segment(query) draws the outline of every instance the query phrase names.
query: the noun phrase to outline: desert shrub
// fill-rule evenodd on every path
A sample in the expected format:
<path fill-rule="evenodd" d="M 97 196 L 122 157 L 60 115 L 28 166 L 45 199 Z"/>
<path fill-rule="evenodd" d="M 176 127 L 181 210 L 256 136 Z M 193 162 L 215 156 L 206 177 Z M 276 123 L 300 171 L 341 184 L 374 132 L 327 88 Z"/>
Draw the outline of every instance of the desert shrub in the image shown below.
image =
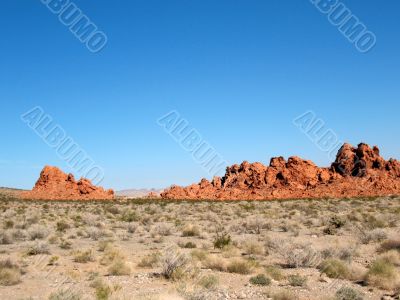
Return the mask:
<path fill-rule="evenodd" d="M 368 244 L 371 242 L 380 242 L 386 239 L 387 239 L 387 233 L 382 229 L 378 229 L 380 228 L 367 232 L 361 231 L 360 236 L 360 241 L 364 244 Z"/>
<path fill-rule="evenodd" d="M 307 245 L 299 245 L 293 244 L 281 249 L 281 255 L 284 257 L 286 265 L 290 268 L 309 267 L 313 267 L 317 266 L 320 261 L 321 256 L 319 252 L 315 251 L 311 246 Z"/>
<path fill-rule="evenodd" d="M 297 274 L 293 275 L 291 275 L 288 277 L 288 281 L 291 286 L 296 287 L 302 287 L 306 286 L 307 281 L 307 277 L 302 276 Z"/>
<path fill-rule="evenodd" d="M 282 291 L 278 292 L 273 295 L 272 294 L 272 299 L 275 300 L 297 300 L 298 298 L 292 292 L 284 290 L 285 291 Z"/>
<path fill-rule="evenodd" d="M 111 247 L 111 241 L 100 241 L 98 244 L 98 251 L 103 252 L 104 252 L 109 248 Z"/>
<path fill-rule="evenodd" d="M 35 255 L 46 254 L 50 254 L 50 249 L 48 243 L 47 243 L 43 241 L 37 241 L 32 245 L 30 246 L 27 252 L 28 255 Z"/>
<path fill-rule="evenodd" d="M 63 289 L 64 290 L 59 290 L 51 294 L 48 299 L 51 300 L 80 300 L 82 299 L 80 295 L 76 292 L 70 289 L 65 290 Z"/>
<path fill-rule="evenodd" d="M 328 226 L 323 229 L 323 233 L 327 235 L 333 235 L 337 234 L 338 230 L 338 229 L 333 226 Z"/>
<path fill-rule="evenodd" d="M 129 223 L 127 227 L 127 231 L 132 234 L 136 232 L 137 228 L 137 224 L 131 223 Z"/>
<path fill-rule="evenodd" d="M 114 215 L 116 215 L 120 214 L 120 210 L 119 207 L 111 205 L 109 205 L 105 207 L 105 211 L 110 213 Z"/>
<path fill-rule="evenodd" d="M 66 230 L 70 228 L 69 222 L 68 224 L 67 222 L 63 220 L 56 222 L 56 230 L 59 232 L 66 232 Z"/>
<path fill-rule="evenodd" d="M 264 254 L 264 248 L 262 244 L 255 241 L 246 241 L 243 246 L 244 249 L 246 254 L 251 255 L 260 255 Z"/>
<path fill-rule="evenodd" d="M 165 252 L 161 259 L 160 264 L 161 262 L 161 274 L 167 279 L 174 279 L 175 274 L 182 268 L 189 263 L 189 260 L 186 255 L 182 253 L 175 249 L 169 249 L 169 250 Z"/>
<path fill-rule="evenodd" d="M 254 217 L 256 218 L 250 218 L 245 221 L 242 225 L 242 228 L 244 228 L 246 233 L 255 234 L 260 234 L 262 229 L 266 227 L 267 226 L 263 219 L 259 217 Z"/>
<path fill-rule="evenodd" d="M 59 257 L 57 256 L 52 256 L 49 261 L 48 264 L 49 266 L 53 266 L 58 264 L 57 263 L 59 259 Z"/>
<path fill-rule="evenodd" d="M 139 221 L 139 219 L 135 211 L 131 210 L 128 210 L 124 212 L 121 217 L 121 221 L 131 223 L 131 222 L 135 222 Z"/>
<path fill-rule="evenodd" d="M 16 229 L 12 231 L 12 235 L 13 239 L 18 240 L 22 240 L 26 239 L 26 232 L 24 230 L 18 229 Z"/>
<path fill-rule="evenodd" d="M 209 256 L 203 261 L 203 265 L 205 268 L 217 271 L 223 272 L 227 270 L 226 264 L 224 260 L 219 258 L 215 256 Z"/>
<path fill-rule="evenodd" d="M 0 261 L 0 285 L 3 286 L 12 286 L 17 284 L 21 282 L 21 272 L 18 266 L 12 262 L 9 259 L 7 260 Z"/>
<path fill-rule="evenodd" d="M 130 267 L 122 260 L 118 259 L 119 260 L 114 261 L 108 269 L 109 274 L 115 276 L 123 276 L 130 275 L 131 271 Z"/>
<path fill-rule="evenodd" d="M 379 219 L 375 216 L 373 214 L 369 214 L 365 216 L 364 223 L 365 227 L 370 229 L 383 228 L 387 227 L 387 225 L 383 220 Z"/>
<path fill-rule="evenodd" d="M 368 271 L 366 275 L 366 280 L 369 285 L 376 286 L 383 289 L 392 289 L 399 285 L 399 276 L 398 272 L 393 264 L 387 260 L 383 258 L 379 258 L 373 262 Z"/>
<path fill-rule="evenodd" d="M 249 282 L 254 285 L 256 285 L 267 286 L 271 284 L 271 282 L 270 278 L 269 278 L 263 274 L 259 274 L 259 275 L 254 276 L 249 279 Z"/>
<path fill-rule="evenodd" d="M 338 230 L 339 229 L 343 227 L 346 223 L 345 219 L 341 217 L 337 216 L 333 216 L 329 221 L 327 226 L 324 228 L 323 233 L 329 235 L 333 235 L 337 234 Z"/>
<path fill-rule="evenodd" d="M 13 243 L 13 238 L 9 231 L 3 231 L 1 232 L 0 233 L 0 245 L 8 245 Z"/>
<path fill-rule="evenodd" d="M 14 227 L 14 221 L 10 220 L 5 220 L 4 223 L 4 228 L 6 229 L 10 229 Z"/>
<path fill-rule="evenodd" d="M 233 245 L 233 243 L 226 246 L 221 249 L 221 253 L 222 257 L 227 258 L 231 258 L 236 257 L 241 255 L 243 253 L 237 247 Z"/>
<path fill-rule="evenodd" d="M 390 263 L 396 266 L 400 266 L 400 252 L 398 252 L 395 250 L 390 250 L 379 256 L 378 258 L 385 260 Z"/>
<path fill-rule="evenodd" d="M 239 259 L 235 259 L 229 263 L 227 267 L 227 271 L 231 273 L 244 274 L 242 275 L 250 274 L 252 271 L 252 266 L 249 261 Z"/>
<path fill-rule="evenodd" d="M 152 224 L 153 222 L 152 217 L 150 216 L 143 216 L 140 221 L 141 223 L 142 224 L 146 226 L 148 226 Z"/>
<path fill-rule="evenodd" d="M 53 235 L 48 238 L 48 242 L 53 245 L 57 243 L 59 239 L 56 235 Z"/>
<path fill-rule="evenodd" d="M 320 264 L 319 269 L 322 273 L 326 274 L 329 278 L 341 279 L 345 279 L 349 278 L 350 272 L 349 268 L 348 267 L 343 261 L 336 259 L 326 259 Z"/>
<path fill-rule="evenodd" d="M 201 287 L 208 289 L 214 289 L 218 286 L 219 282 L 218 277 L 217 277 L 213 275 L 207 275 L 202 277 L 201 277 L 198 283 Z"/>
<path fill-rule="evenodd" d="M 400 240 L 388 240 L 384 242 L 380 245 L 380 247 L 379 252 L 383 252 L 392 250 L 396 250 L 400 252 Z"/>
<path fill-rule="evenodd" d="M 338 290 L 337 291 L 335 295 L 335 300 L 363 300 L 363 298 L 358 291 L 350 287 L 343 287 Z"/>
<path fill-rule="evenodd" d="M 90 250 L 86 250 L 88 251 L 78 251 L 74 256 L 74 262 L 81 263 L 85 263 L 92 262 L 94 261 L 94 257 L 92 251 Z"/>
<path fill-rule="evenodd" d="M 213 242 L 214 248 L 221 249 L 231 244 L 232 242 L 230 235 L 226 233 L 217 233 L 217 234 Z"/>
<path fill-rule="evenodd" d="M 289 224 L 288 222 L 284 221 L 283 224 L 282 224 L 279 226 L 282 231 L 285 232 L 290 232 L 294 235 L 292 236 L 298 236 L 300 231 L 299 232 L 300 228 L 298 224 Z"/>
<path fill-rule="evenodd" d="M 151 268 L 156 267 L 160 260 L 160 255 L 157 251 L 156 253 L 152 253 L 142 258 L 138 264 L 138 267 L 145 268 Z"/>
<path fill-rule="evenodd" d="M 185 237 L 191 237 L 200 236 L 200 231 L 198 227 L 191 224 L 189 225 L 187 225 L 182 231 L 182 236 Z"/>
<path fill-rule="evenodd" d="M 351 263 L 353 259 L 354 253 L 355 252 L 354 249 L 348 248 L 343 248 L 339 250 L 337 256 L 339 259 L 349 263 Z"/>
<path fill-rule="evenodd" d="M 156 231 L 159 235 L 163 236 L 167 236 L 171 235 L 171 230 L 172 232 L 171 226 L 170 226 L 166 224 L 162 223 L 163 224 L 158 225 L 156 229 Z"/>
<path fill-rule="evenodd" d="M 68 250 L 72 248 L 72 243 L 70 241 L 62 239 L 59 245 L 60 248 L 66 250 Z"/>
<path fill-rule="evenodd" d="M 36 224 L 29 228 L 28 231 L 28 235 L 31 240 L 42 239 L 43 239 L 47 237 L 49 233 L 46 227 Z"/>
<path fill-rule="evenodd" d="M 191 253 L 192 258 L 197 259 L 199 261 L 204 261 L 208 256 L 207 252 L 203 250 L 193 250 Z"/>
<path fill-rule="evenodd" d="M 119 249 L 111 247 L 107 247 L 105 250 L 103 255 L 100 260 L 100 264 L 104 265 L 108 265 L 112 264 L 115 261 L 122 260 L 124 259 L 124 255 L 121 253 Z"/>
<path fill-rule="evenodd" d="M 334 248 L 330 247 L 329 248 L 323 249 L 321 252 L 321 257 L 324 259 L 331 258 L 335 257 L 336 253 L 336 250 Z"/>
<path fill-rule="evenodd" d="M 335 227 L 335 228 L 339 228 L 343 227 L 346 223 L 346 220 L 344 218 L 337 216 L 333 216 L 329 221 L 329 225 Z"/>
<path fill-rule="evenodd" d="M 95 291 L 96 296 L 96 300 L 108 300 L 110 297 L 112 293 L 112 291 L 110 287 L 108 285 L 104 284 L 96 287 L 96 293 Z"/>
<path fill-rule="evenodd" d="M 28 217 L 26 220 L 27 225 L 29 226 L 35 224 L 37 224 L 39 222 L 40 218 L 40 216 L 38 215 L 35 215 Z"/>
<path fill-rule="evenodd" d="M 91 239 L 95 241 L 99 240 L 99 239 L 107 236 L 107 234 L 104 230 L 91 226 L 93 227 L 88 227 L 86 230 L 86 236 Z"/>
<path fill-rule="evenodd" d="M 108 300 L 110 297 L 112 293 L 112 290 L 109 285 L 104 282 L 101 278 L 97 278 L 93 280 L 93 282 L 89 286 L 95 289 L 96 300 Z"/>
<path fill-rule="evenodd" d="M 198 246 L 194 243 L 189 241 L 189 242 L 184 243 L 180 243 L 179 245 L 181 248 L 192 249 L 196 248 Z"/>
<path fill-rule="evenodd" d="M 273 279 L 279 281 L 284 279 L 285 278 L 283 274 L 281 269 L 275 266 L 271 266 L 266 266 L 265 268 L 265 272 Z"/>

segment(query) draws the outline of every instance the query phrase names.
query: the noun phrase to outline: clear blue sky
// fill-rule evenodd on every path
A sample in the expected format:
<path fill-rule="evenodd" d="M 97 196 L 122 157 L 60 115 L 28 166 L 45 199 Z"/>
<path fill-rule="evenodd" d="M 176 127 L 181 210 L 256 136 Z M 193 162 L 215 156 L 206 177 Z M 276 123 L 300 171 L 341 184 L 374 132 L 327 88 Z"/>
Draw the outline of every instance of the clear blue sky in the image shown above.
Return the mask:
<path fill-rule="evenodd" d="M 247 1 L 218 0 L 186 1 L 181 0 L 75 1 L 78 6 L 108 37 L 108 44 L 100 53 L 92 54 L 74 36 L 39 0 L 21 1 L 5 0 L 0 3 L 0 123 L 0 186 L 32 188 L 43 165 L 48 164 L 70 171 L 65 162 L 20 120 L 20 114 L 37 105 L 46 110 L 105 170 L 104 186 L 116 188 L 164 187 L 174 183 L 188 184 L 208 175 L 178 144 L 157 125 L 156 119 L 171 110 L 177 110 L 231 163 L 247 160 L 268 163 L 272 155 L 298 155 L 327 166 L 330 159 L 291 123 L 294 118 L 307 110 L 313 110 L 343 140 L 356 144 L 360 141 L 380 145 L 384 156 L 400 158 L 399 119 L 400 99 L 399 84 L 400 78 L 399 1 L 343 1 L 353 12 L 377 37 L 376 47 L 367 54 L 360 54 L 308 0 L 274 1 L 259 0 Z"/>

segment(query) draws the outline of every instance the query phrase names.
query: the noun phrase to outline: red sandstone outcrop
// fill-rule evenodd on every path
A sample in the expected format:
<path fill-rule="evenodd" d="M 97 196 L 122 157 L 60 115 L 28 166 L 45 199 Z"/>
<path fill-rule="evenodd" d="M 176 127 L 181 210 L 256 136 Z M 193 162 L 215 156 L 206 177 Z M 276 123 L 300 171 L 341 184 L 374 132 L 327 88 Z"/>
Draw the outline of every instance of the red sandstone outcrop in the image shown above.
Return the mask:
<path fill-rule="evenodd" d="M 102 199 L 100 200 L 113 199 L 114 197 L 114 190 L 105 190 L 101 187 L 94 186 L 88 179 L 82 178 L 77 182 L 72 174 L 66 174 L 56 167 L 45 166 L 41 172 L 40 176 L 32 190 L 21 194 L 21 197 L 27 199 L 65 200 L 95 200 Z"/>
<path fill-rule="evenodd" d="M 251 163 L 245 162 L 239 165 L 236 164 L 227 168 L 226 173 L 222 178 L 216 177 L 210 182 L 206 179 L 202 179 L 200 183 L 191 185 L 187 187 L 172 186 L 161 194 L 162 198 L 169 199 L 194 199 L 229 200 L 256 200 L 300 198 L 345 197 L 370 196 L 378 196 L 400 194 L 400 162 L 393 159 L 386 161 L 380 156 L 378 147 L 371 148 L 367 144 L 362 143 L 355 147 L 345 143 L 338 152 L 335 162 L 329 168 L 320 168 L 310 161 L 295 157 L 290 157 L 287 161 L 282 157 L 272 158 L 268 167 L 258 162 Z"/>

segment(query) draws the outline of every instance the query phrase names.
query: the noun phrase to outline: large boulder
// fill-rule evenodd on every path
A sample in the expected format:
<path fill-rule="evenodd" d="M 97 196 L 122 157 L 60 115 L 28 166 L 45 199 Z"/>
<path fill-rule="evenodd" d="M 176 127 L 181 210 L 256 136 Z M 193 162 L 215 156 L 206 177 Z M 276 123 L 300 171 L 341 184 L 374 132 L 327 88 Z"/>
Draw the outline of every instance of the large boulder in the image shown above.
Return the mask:
<path fill-rule="evenodd" d="M 287 161 L 282 157 L 276 157 L 271 159 L 268 167 L 258 162 L 252 163 L 245 161 L 241 165 L 236 164 L 228 167 L 225 174 L 222 178 L 216 177 L 210 182 L 204 179 L 198 184 L 193 184 L 188 187 L 181 187 L 175 186 L 164 191 L 161 196 L 168 199 L 210 199 L 241 200 L 252 199 L 256 200 L 271 199 L 299 198 L 343 197 L 370 196 L 400 194 L 400 163 L 393 159 L 386 161 L 381 157 L 378 147 L 371 148 L 367 144 L 361 143 L 356 148 L 346 143 L 340 149 L 335 160 L 329 168 L 320 168 L 311 161 L 302 159 L 296 156 L 290 157 Z"/>
<path fill-rule="evenodd" d="M 22 193 L 22 198 L 29 199 L 63 200 L 106 200 L 114 198 L 114 190 L 105 190 L 101 187 L 94 186 L 88 179 L 82 178 L 80 180 L 76 181 L 73 175 L 62 172 L 59 168 L 50 166 L 45 166 L 41 172 L 39 177 L 32 191 Z"/>

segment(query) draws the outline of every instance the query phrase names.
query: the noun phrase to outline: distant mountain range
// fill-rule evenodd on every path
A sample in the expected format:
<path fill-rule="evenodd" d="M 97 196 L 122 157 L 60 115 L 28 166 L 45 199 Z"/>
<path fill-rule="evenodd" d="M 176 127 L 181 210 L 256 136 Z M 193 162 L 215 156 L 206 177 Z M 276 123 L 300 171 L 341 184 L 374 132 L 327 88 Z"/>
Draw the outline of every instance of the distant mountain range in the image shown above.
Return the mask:
<path fill-rule="evenodd" d="M 123 190 L 115 192 L 115 195 L 119 197 L 130 198 L 142 198 L 146 197 L 149 193 L 155 193 L 156 195 L 160 195 L 160 193 L 164 190 L 162 189 L 125 189 L 127 190 Z M 10 196 L 14 196 L 18 197 L 21 192 L 25 192 L 27 190 L 4 187 L 0 187 L 0 195 Z"/>
<path fill-rule="evenodd" d="M 150 193 L 154 193 L 158 195 L 160 195 L 160 193 L 165 189 L 127 189 L 125 190 L 117 191 L 116 190 L 115 195 L 120 197 L 137 198 L 141 198 L 145 197 Z"/>
<path fill-rule="evenodd" d="M 26 190 L 12 188 L 2 187 L 0 187 L 0 195 L 16 197 L 18 197 L 21 192 L 25 191 Z"/>

